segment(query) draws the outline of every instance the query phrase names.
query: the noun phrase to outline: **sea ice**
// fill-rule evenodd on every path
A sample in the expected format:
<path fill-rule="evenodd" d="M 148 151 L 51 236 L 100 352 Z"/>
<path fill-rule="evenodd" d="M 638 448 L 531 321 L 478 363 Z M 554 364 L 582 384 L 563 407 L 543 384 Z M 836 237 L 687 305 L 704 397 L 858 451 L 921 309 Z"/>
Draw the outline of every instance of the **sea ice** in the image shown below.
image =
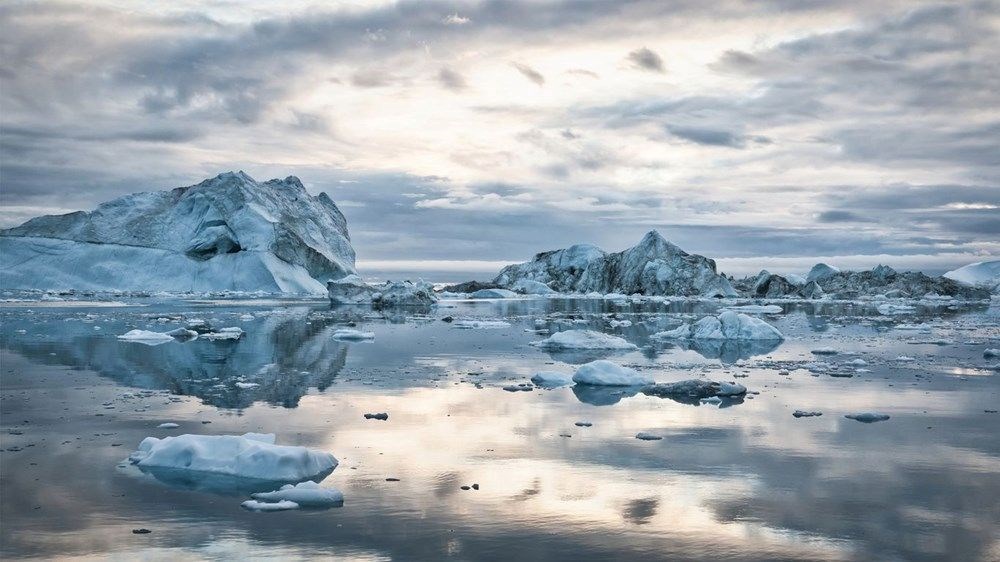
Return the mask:
<path fill-rule="evenodd" d="M 119 340 L 129 341 L 151 345 L 157 345 L 174 341 L 173 337 L 165 333 L 156 332 L 144 330 L 135 329 L 118 336 Z"/>
<path fill-rule="evenodd" d="M 373 340 L 376 335 L 372 332 L 367 332 L 349 328 L 342 328 L 334 331 L 332 335 L 332 339 L 358 341 L 364 340 Z"/>

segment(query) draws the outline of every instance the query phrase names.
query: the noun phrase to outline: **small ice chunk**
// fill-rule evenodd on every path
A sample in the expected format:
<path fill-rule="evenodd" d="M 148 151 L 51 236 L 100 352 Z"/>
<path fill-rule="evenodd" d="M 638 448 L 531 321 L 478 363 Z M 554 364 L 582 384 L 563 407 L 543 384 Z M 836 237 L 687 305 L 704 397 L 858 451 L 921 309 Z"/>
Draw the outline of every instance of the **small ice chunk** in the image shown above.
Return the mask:
<path fill-rule="evenodd" d="M 178 428 L 179 424 L 171 422 L 165 422 L 167 423 L 162 423 L 157 426 L 157 428 L 162 429 L 171 429 Z"/>
<path fill-rule="evenodd" d="M 349 328 L 341 328 L 343 329 L 338 329 L 332 334 L 333 339 L 342 340 L 358 341 L 367 340 L 373 340 L 376 335 L 372 332 L 367 332 Z"/>
<path fill-rule="evenodd" d="M 817 355 L 834 355 L 839 353 L 838 350 L 831 347 L 823 347 L 811 350 L 811 353 Z"/>
<path fill-rule="evenodd" d="M 1000 349 L 992 348 L 990 349 L 986 349 L 983 354 L 983 358 L 989 358 L 1000 357 Z"/>
<path fill-rule="evenodd" d="M 318 507 L 329 507 L 342 505 L 345 497 L 341 491 L 333 488 L 324 488 L 315 482 L 307 480 L 294 485 L 290 484 L 282 486 L 279 490 L 268 492 L 255 493 L 251 494 L 252 499 L 264 502 L 293 502 L 299 506 Z"/>
<path fill-rule="evenodd" d="M 248 510 L 265 512 L 290 510 L 299 509 L 300 505 L 292 501 L 285 500 L 276 502 L 265 502 L 254 500 L 249 500 L 242 502 L 241 506 Z"/>
<path fill-rule="evenodd" d="M 639 440 L 651 441 L 658 440 L 662 440 L 664 437 L 647 432 L 640 432 L 636 434 L 635 438 Z"/>
<path fill-rule="evenodd" d="M 157 345 L 174 341 L 174 338 L 169 334 L 144 330 L 135 329 L 118 336 L 119 340 L 129 341 L 151 345 Z"/>
<path fill-rule="evenodd" d="M 512 325 L 506 321 L 496 320 L 466 319 L 468 320 L 455 320 L 452 324 L 453 327 L 461 329 L 501 329 L 510 327 Z"/>
<path fill-rule="evenodd" d="M 540 387 L 553 388 L 564 386 L 573 385 L 573 380 L 572 375 L 551 371 L 543 371 L 534 374 L 531 378 L 531 382 Z"/>
<path fill-rule="evenodd" d="M 633 369 L 619 365 L 613 362 L 605 360 L 597 360 L 580 366 L 577 370 L 572 379 L 576 384 L 603 386 L 635 386 L 648 385 L 654 383 L 652 378 Z"/>
<path fill-rule="evenodd" d="M 239 327 L 225 327 L 227 328 L 222 328 L 213 332 L 201 333 L 200 338 L 212 340 L 239 340 L 245 332 Z"/>
<path fill-rule="evenodd" d="M 852 414 L 845 415 L 845 418 L 851 419 L 865 423 L 873 423 L 890 419 L 889 415 L 871 412 Z"/>
<path fill-rule="evenodd" d="M 807 417 L 813 417 L 822 416 L 822 412 L 816 411 L 811 411 L 795 410 L 792 415 L 796 418 Z"/>

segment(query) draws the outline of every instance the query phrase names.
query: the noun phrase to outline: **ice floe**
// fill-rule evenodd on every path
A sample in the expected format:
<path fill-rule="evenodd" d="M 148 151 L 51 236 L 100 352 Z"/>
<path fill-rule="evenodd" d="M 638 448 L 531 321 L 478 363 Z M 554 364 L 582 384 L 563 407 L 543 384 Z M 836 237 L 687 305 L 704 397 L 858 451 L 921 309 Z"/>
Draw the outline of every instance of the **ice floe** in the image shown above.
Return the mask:
<path fill-rule="evenodd" d="M 635 386 L 652 384 L 653 380 L 650 376 L 640 373 L 634 369 L 622 366 L 608 360 L 596 360 L 580 366 L 572 377 L 573 382 L 580 385 L 607 386 Z"/>
<path fill-rule="evenodd" d="M 162 468 L 213 473 L 245 478 L 276 481 L 297 482 L 327 474 L 337 466 L 338 461 L 329 453 L 304 447 L 276 445 L 274 434 L 247 433 L 243 435 L 199 435 L 187 434 L 162 438 L 148 437 L 141 442 L 138 449 L 130 455 L 129 460 L 141 468 Z"/>
<path fill-rule="evenodd" d="M 626 350 L 636 349 L 635 345 L 620 337 L 591 330 L 568 330 L 554 334 L 545 340 L 531 342 L 531 345 L 548 350 Z"/>
<path fill-rule="evenodd" d="M 254 493 L 250 496 L 256 501 L 271 503 L 276 503 L 284 501 L 293 502 L 299 506 L 310 507 L 330 507 L 342 505 L 344 501 L 344 495 L 340 490 L 322 487 L 315 482 L 307 480 L 296 484 L 288 484 L 275 491 Z"/>

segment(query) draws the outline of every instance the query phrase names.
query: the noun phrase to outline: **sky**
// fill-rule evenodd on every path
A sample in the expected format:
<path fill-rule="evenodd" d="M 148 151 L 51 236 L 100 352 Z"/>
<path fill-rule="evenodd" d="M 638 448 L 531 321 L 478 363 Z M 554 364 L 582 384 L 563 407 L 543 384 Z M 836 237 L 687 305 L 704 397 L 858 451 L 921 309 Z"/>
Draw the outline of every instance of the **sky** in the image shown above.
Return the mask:
<path fill-rule="evenodd" d="M 346 214 L 360 268 L 495 271 L 502 264 L 529 259 L 534 253 L 586 241 L 614 251 L 632 245 L 653 228 L 686 250 L 715 258 L 726 272 L 801 271 L 819 258 L 852 268 L 884 263 L 938 272 L 1000 254 L 1000 2 L 761 0 L 753 2 L 686 0 L 414 2 L 358 1 L 316 3 L 303 1 L 27 2 L 12 0 L 0 4 L 0 227 L 14 226 L 35 215 L 86 210 L 122 194 L 191 185 L 224 171 L 243 170 L 259 180 L 297 175 L 311 193 L 327 192 Z"/>

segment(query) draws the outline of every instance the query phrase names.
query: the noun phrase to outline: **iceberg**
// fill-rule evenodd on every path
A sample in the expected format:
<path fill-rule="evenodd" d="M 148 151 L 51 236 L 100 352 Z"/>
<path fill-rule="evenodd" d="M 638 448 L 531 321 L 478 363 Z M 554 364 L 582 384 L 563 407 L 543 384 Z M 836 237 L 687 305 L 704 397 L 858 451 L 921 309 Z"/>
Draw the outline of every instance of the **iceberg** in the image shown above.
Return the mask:
<path fill-rule="evenodd" d="M 607 253 L 593 245 L 581 244 L 562 249 L 537 254 L 532 261 L 505 267 L 492 282 L 498 285 L 513 288 L 526 280 L 541 283 L 558 292 L 569 293 L 610 293 L 673 296 L 731 297 L 738 296 L 728 279 L 717 272 L 715 262 L 705 257 L 688 253 L 667 241 L 657 231 L 651 231 L 635 246 L 618 253 Z"/>
<path fill-rule="evenodd" d="M 498 299 L 515 298 L 519 295 L 513 291 L 501 288 L 492 288 L 488 289 L 481 289 L 471 293 L 470 298 L 477 299 Z"/>
<path fill-rule="evenodd" d="M 327 282 L 327 292 L 332 304 L 371 304 L 373 295 L 377 292 L 376 288 L 363 281 L 361 277 L 355 274 L 351 274 L 335 280 L 331 280 Z"/>
<path fill-rule="evenodd" d="M 202 435 L 186 434 L 162 438 L 148 437 L 141 442 L 138 449 L 130 455 L 129 460 L 140 468 L 157 468 L 210 473 L 249 479 L 286 482 L 298 482 L 327 476 L 337 465 L 338 460 L 328 453 L 299 446 L 289 446 L 275 445 L 275 435 L 248 433 L 241 436 L 233 435 Z"/>
<path fill-rule="evenodd" d="M 582 349 L 609 350 L 627 350 L 636 349 L 635 345 L 617 336 L 589 330 L 569 330 L 554 334 L 545 340 L 531 342 L 531 345 L 548 350 L 578 350 Z"/>
<path fill-rule="evenodd" d="M 548 295 L 557 294 L 557 292 L 544 283 L 528 279 L 522 279 L 513 284 L 512 290 L 518 293 L 530 295 Z"/>
<path fill-rule="evenodd" d="M 733 397 L 744 396 L 747 392 L 747 388 L 740 384 L 696 379 L 690 379 L 672 383 L 658 383 L 646 387 L 642 390 L 643 394 L 661 397 L 679 397 L 695 399 L 701 399 L 715 397 Z"/>
<path fill-rule="evenodd" d="M 653 383 L 652 378 L 633 369 L 619 365 L 613 362 L 605 360 L 597 360 L 580 366 L 572 378 L 573 382 L 582 385 L 605 386 L 634 386 L 649 385 Z"/>
<path fill-rule="evenodd" d="M 976 287 L 980 287 L 988 289 L 994 293 L 1000 292 L 1000 260 L 976 262 L 948 272 L 942 276 L 957 282 Z"/>
<path fill-rule="evenodd" d="M 436 303 L 438 299 L 431 284 L 421 281 L 414 283 L 407 281 L 388 282 L 375 293 L 372 298 L 372 305 L 377 308 L 414 307 L 427 307 Z"/>
<path fill-rule="evenodd" d="M 732 340 L 745 341 L 751 340 L 768 341 L 779 341 L 784 339 L 782 333 L 763 320 L 730 310 L 722 313 L 716 317 L 706 317 L 692 324 L 685 324 L 673 330 L 653 334 L 652 339 Z"/>
<path fill-rule="evenodd" d="M 326 194 L 310 195 L 296 176 L 259 182 L 242 172 L 227 172 L 195 185 L 166 191 L 134 193 L 102 204 L 92 211 L 38 217 L 16 227 L 0 231 L 0 286 L 13 289 L 56 289 L 187 292 L 230 291 L 257 291 L 271 293 L 322 293 L 326 282 L 354 273 L 355 256 L 343 214 Z"/>
<path fill-rule="evenodd" d="M 144 330 L 135 329 L 118 336 L 119 340 L 129 341 L 141 343 L 148 345 L 157 345 L 174 341 L 174 337 L 169 334 Z"/>
<path fill-rule="evenodd" d="M 545 388 L 556 388 L 564 386 L 568 386 L 573 384 L 573 379 L 571 375 L 552 371 L 543 371 L 534 374 L 531 378 L 531 382 L 537 386 Z"/>

